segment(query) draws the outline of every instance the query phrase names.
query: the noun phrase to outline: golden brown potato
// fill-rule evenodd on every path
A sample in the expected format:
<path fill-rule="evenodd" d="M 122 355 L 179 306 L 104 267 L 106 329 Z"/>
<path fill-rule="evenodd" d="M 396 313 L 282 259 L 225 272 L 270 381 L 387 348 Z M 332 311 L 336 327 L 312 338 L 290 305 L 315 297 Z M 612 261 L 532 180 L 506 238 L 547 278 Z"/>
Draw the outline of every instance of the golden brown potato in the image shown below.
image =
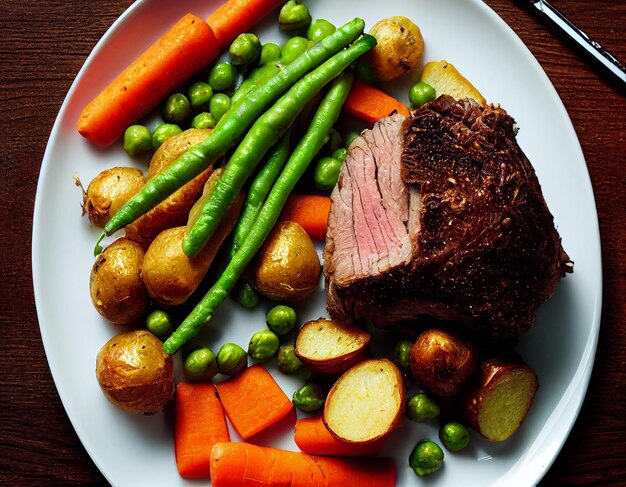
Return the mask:
<path fill-rule="evenodd" d="M 414 69 L 422 57 L 424 49 L 424 41 L 419 27 L 406 17 L 400 16 L 395 16 L 378 21 L 372 28 L 369 33 L 377 39 L 377 45 L 363 56 L 366 72 L 365 77 L 367 81 L 376 81 L 383 82 L 393 80 L 407 74 Z"/>
<path fill-rule="evenodd" d="M 451 396 L 457 394 L 460 388 L 467 380 L 475 369 L 477 361 L 475 348 L 472 343 L 455 333 L 441 329 L 429 329 L 420 334 L 410 351 L 410 367 L 413 375 L 421 386 L 440 396 Z"/>
<path fill-rule="evenodd" d="M 321 374 L 341 374 L 364 358 L 372 334 L 360 328 L 341 325 L 330 320 L 321 319 L 307 322 L 299 329 L 295 344 L 295 354 L 306 367 L 313 372 Z"/>
<path fill-rule="evenodd" d="M 83 201 L 82 205 L 83 215 L 87 214 L 90 221 L 96 226 L 104 227 L 123 205 L 145 185 L 146 179 L 140 170 L 128 167 L 115 167 L 103 171 L 94 178 L 89 184 L 86 191 L 83 190 Z M 79 180 L 76 185 L 81 185 Z"/>
<path fill-rule="evenodd" d="M 97 311 L 109 321 L 115 324 L 133 324 L 144 315 L 148 309 L 149 299 L 141 274 L 141 268 L 145 252 L 139 244 L 125 238 L 119 238 L 106 248 L 96 259 L 93 265 L 90 278 L 90 292 L 92 301 Z"/>
<path fill-rule="evenodd" d="M 142 267 L 142 276 L 148 292 L 154 301 L 165 307 L 175 306 L 184 303 L 199 286 L 215 257 L 221 245 L 235 225 L 244 198 L 240 196 L 233 204 L 207 244 L 199 254 L 193 258 L 186 257 L 182 249 L 182 243 L 186 233 L 187 227 L 183 226 L 165 230 L 158 235 L 146 252 Z"/>
<path fill-rule="evenodd" d="M 212 166 L 197 176 L 144 215 L 136 220 L 125 228 L 126 237 L 141 244 L 147 249 L 151 241 L 162 231 L 168 228 L 185 225 L 189 211 L 202 193 L 203 187 L 212 171 Z M 158 148 L 152 158 L 148 173 L 148 179 L 152 178 L 157 174 L 165 169 L 191 147 L 201 142 L 211 133 L 211 129 L 188 129 L 180 134 L 169 138 Z"/>
<path fill-rule="evenodd" d="M 341 440 L 353 443 L 370 443 L 388 434 L 399 424 L 403 417 L 405 402 L 405 386 L 402 374 L 395 364 L 386 359 L 370 359 L 359 363 L 344 373 L 333 386 L 327 396 L 323 417 L 324 423 L 332 434 Z"/>
<path fill-rule="evenodd" d="M 457 70 L 455 66 L 444 60 L 437 62 L 428 62 L 424 68 L 421 78 L 422 81 L 432 86 L 435 90 L 437 97 L 443 94 L 446 94 L 456 99 L 468 98 L 472 98 L 478 103 L 483 105 L 487 102 L 480 92 Z"/>
<path fill-rule="evenodd" d="M 96 357 L 96 374 L 99 385 L 109 400 L 117 406 L 129 412 L 143 414 L 153 414 L 161 410 L 166 403 L 172 399 L 174 391 L 173 370 L 173 358 L 163 352 L 161 341 L 144 329 L 120 334 L 110 339 L 102 348 Z"/>
<path fill-rule="evenodd" d="M 538 379 L 533 369 L 524 363 L 519 362 L 515 359 L 489 358 L 481 362 L 479 369 L 479 375 L 478 384 L 468 396 L 465 405 L 465 414 L 470 425 L 484 437 L 491 441 L 498 442 L 506 440 L 517 431 L 525 418 L 531 406 L 538 388 Z"/>
<path fill-rule="evenodd" d="M 305 299 L 317 288 L 321 271 L 320 261 L 313 243 L 308 235 L 299 224 L 287 220 L 276 225 L 259 251 L 251 267 L 251 279 L 254 287 L 263 295 L 275 301 L 297 301 Z"/>

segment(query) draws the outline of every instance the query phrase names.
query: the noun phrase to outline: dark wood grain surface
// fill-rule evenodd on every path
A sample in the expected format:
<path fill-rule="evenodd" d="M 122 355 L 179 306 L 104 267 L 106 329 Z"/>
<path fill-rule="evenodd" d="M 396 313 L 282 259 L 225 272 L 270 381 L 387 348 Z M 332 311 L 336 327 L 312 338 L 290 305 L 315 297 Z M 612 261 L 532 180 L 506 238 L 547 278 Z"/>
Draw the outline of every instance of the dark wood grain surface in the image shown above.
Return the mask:
<path fill-rule="evenodd" d="M 1 97 L 0 148 L 2 171 L 0 182 L 0 248 L 4 251 L 0 261 L 0 485 L 101 485 L 107 483 L 85 451 L 68 420 L 49 371 L 38 326 L 31 279 L 31 227 L 36 186 L 43 153 L 57 113 L 71 83 L 93 46 L 117 17 L 129 6 L 131 0 L 112 0 L 94 3 L 83 0 L 19 0 L 0 2 L 0 79 Z M 514 29 L 543 66 L 565 104 L 582 145 L 594 189 L 602 239 L 604 297 L 601 329 L 595 366 L 585 403 L 564 447 L 541 485 L 626 485 L 626 184 L 626 98 L 601 79 L 571 48 L 516 3 L 506 0 L 487 0 L 488 4 Z M 552 2 L 572 20 L 622 60 L 626 62 L 626 1 L 556 0 Z"/>

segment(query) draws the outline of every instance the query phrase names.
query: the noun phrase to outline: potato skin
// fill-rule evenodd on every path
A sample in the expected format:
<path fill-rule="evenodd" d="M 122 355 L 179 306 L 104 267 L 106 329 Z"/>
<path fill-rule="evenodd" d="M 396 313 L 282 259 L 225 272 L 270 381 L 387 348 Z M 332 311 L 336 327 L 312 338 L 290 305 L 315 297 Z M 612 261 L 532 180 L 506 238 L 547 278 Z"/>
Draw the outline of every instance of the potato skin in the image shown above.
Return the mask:
<path fill-rule="evenodd" d="M 146 179 L 140 170 L 128 167 L 114 167 L 105 170 L 98 174 L 89 184 L 86 191 L 83 191 L 83 214 L 87 214 L 91 223 L 99 227 L 104 227 L 123 205 L 145 185 Z"/>
<path fill-rule="evenodd" d="M 141 244 L 146 249 L 159 233 L 165 229 L 185 225 L 189 211 L 202 192 L 204 184 L 212 172 L 212 167 L 210 167 L 183 186 L 151 210 L 124 228 L 126 237 Z M 153 155 L 148 172 L 148 179 L 152 179 L 157 174 L 164 170 L 189 149 L 193 146 L 201 142 L 211 133 L 211 129 L 189 129 L 176 136 L 171 137 L 162 144 Z"/>
<path fill-rule="evenodd" d="M 186 257 L 182 249 L 182 243 L 187 230 L 186 226 L 176 227 L 162 231 L 150 245 L 143 260 L 142 269 L 142 276 L 148 292 L 154 301 L 165 307 L 177 306 L 185 302 L 193 292 L 197 289 L 214 259 L 221 245 L 233 228 L 237 220 L 243 201 L 241 194 L 235 201 L 203 250 L 193 258 Z"/>
<path fill-rule="evenodd" d="M 263 296 L 275 301 L 297 301 L 304 300 L 314 292 L 318 285 L 321 269 L 320 261 L 313 243 L 308 235 L 300 225 L 294 222 L 284 221 L 275 226 L 257 255 L 251 267 L 251 279 L 254 286 Z"/>
<path fill-rule="evenodd" d="M 144 316 L 148 309 L 149 303 L 149 297 L 141 275 L 141 268 L 144 257 L 144 249 L 137 243 L 122 237 L 111 244 L 97 257 L 92 267 L 90 278 L 90 293 L 92 301 L 97 311 L 106 319 L 114 324 L 132 324 Z"/>
<path fill-rule="evenodd" d="M 120 334 L 110 339 L 101 349 L 96 358 L 96 376 L 99 384 L 107 398 L 117 406 L 129 412 L 141 414 L 153 414 L 161 410 L 166 403 L 172 399 L 175 388 L 173 378 L 173 358 L 163 352 L 161 341 L 146 330 L 137 330 Z"/>
<path fill-rule="evenodd" d="M 424 41 L 419 27 L 406 17 L 400 16 L 395 16 L 381 20 L 372 27 L 370 34 L 376 38 L 377 44 L 373 49 L 364 55 L 364 60 L 368 65 L 374 81 L 384 82 L 394 80 L 408 73 L 414 69 L 422 57 L 424 49 Z"/>
<path fill-rule="evenodd" d="M 476 368 L 477 360 L 477 353 L 474 345 L 463 337 L 451 331 L 440 329 L 429 329 L 420 334 L 410 351 L 410 367 L 413 375 L 421 386 L 440 396 L 452 396 L 457 394 L 462 386 L 470 377 Z"/>

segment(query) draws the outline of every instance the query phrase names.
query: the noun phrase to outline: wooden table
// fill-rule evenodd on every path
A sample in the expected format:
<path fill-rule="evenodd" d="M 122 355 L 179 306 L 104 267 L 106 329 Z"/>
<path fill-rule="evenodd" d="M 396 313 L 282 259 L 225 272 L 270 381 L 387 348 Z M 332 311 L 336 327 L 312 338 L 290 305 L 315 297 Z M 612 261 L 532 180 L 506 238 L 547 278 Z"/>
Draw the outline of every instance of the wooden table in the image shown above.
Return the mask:
<path fill-rule="evenodd" d="M 0 485 L 46 485 L 107 484 L 83 448 L 66 415 L 50 375 L 40 336 L 32 289 L 30 252 L 32 216 L 39 168 L 50 131 L 67 90 L 91 49 L 112 23 L 129 5 L 131 0 L 111 0 L 95 4 L 82 0 L 53 0 L 44 3 L 31 0 L 18 0 L 1 4 L 0 75 L 2 122 L 0 126 L 2 177 L 0 181 L 0 247 L 6 251 L 0 262 L 0 315 L 2 335 L 0 349 Z M 547 72 L 567 108 L 583 148 L 596 197 L 602 240 L 604 283 L 603 316 L 596 363 L 583 409 L 564 447 L 541 485 L 626 485 L 626 196 L 625 191 L 626 99 L 597 76 L 570 48 L 515 3 L 505 0 L 486 1 L 522 38 Z M 553 0 L 567 16 L 626 63 L 626 1 Z"/>

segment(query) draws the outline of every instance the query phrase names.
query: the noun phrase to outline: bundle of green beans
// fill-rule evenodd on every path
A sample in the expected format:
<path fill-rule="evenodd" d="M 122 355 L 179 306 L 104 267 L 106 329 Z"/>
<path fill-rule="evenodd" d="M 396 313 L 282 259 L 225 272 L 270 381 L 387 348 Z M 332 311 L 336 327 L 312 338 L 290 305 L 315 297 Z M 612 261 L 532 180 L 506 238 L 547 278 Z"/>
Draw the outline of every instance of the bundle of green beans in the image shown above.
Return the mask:
<path fill-rule="evenodd" d="M 247 265 L 252 259 L 277 221 L 281 211 L 291 191 L 326 142 L 330 131 L 338 118 L 352 83 L 352 74 L 344 73 L 335 78 L 315 113 L 308 129 L 294 150 L 274 184 L 247 235 L 216 282 L 180 326 L 163 344 L 164 351 L 168 354 L 174 354 L 185 343 L 195 337 L 203 325 L 208 322 L 216 309 L 226 298 L 240 277 Z M 375 46 L 375 40 L 369 36 L 363 36 L 362 41 L 371 47 Z M 262 187 L 260 193 L 265 192 L 266 188 Z M 279 112 L 274 116 L 280 116 Z"/>
<path fill-rule="evenodd" d="M 183 243 L 183 252 L 189 257 L 195 257 L 208 242 L 224 215 L 243 187 L 246 181 L 266 152 L 275 144 L 291 125 L 307 103 L 328 84 L 363 54 L 376 46 L 376 40 L 371 36 L 366 34 L 295 83 L 271 108 L 258 118 L 237 148 L 226 165 L 223 174 L 206 203 L 199 218 L 186 234 Z M 288 65 L 277 77 L 292 66 Z"/>
<path fill-rule="evenodd" d="M 96 252 L 100 250 L 99 243 L 105 235 L 109 235 L 131 223 L 165 199 L 204 170 L 239 142 L 246 131 L 263 112 L 307 73 L 316 68 L 356 40 L 363 33 L 364 23 L 363 19 L 356 18 L 343 26 L 334 33 L 313 46 L 266 82 L 247 93 L 245 97 L 223 116 L 210 135 L 204 141 L 190 149 L 165 170 L 148 181 L 144 187 L 121 208 L 107 224 L 96 246 Z"/>

